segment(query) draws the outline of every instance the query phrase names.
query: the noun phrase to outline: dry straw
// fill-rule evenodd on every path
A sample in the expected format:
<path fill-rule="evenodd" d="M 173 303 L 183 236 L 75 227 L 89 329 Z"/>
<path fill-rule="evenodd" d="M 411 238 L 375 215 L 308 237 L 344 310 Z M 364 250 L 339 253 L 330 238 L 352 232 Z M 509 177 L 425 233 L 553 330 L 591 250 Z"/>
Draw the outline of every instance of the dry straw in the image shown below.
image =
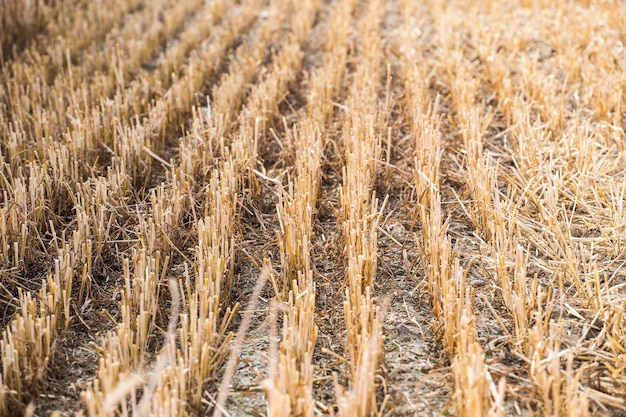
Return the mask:
<path fill-rule="evenodd" d="M 246 397 L 251 409 L 265 403 L 268 415 L 390 415 L 430 411 L 466 416 L 526 414 L 552 416 L 613 415 L 626 411 L 626 341 L 624 284 L 626 55 L 624 51 L 626 10 L 620 1 L 477 0 L 372 1 L 216 0 L 111 0 L 106 6 L 82 0 L 5 0 L 0 3 L 0 283 L 1 332 L 0 415 L 42 415 L 59 406 L 61 413 L 97 416 L 190 416 L 231 412 L 230 396 Z M 268 319 L 273 330 L 265 367 L 244 394 L 238 356 L 251 342 L 246 330 Z M 406 314 L 432 321 L 407 341 L 393 331 Z M 255 287 L 251 302 L 275 307 L 239 315 L 239 302 L 248 302 L 250 287 Z M 396 362 L 411 353 L 411 346 L 431 346 L 408 364 Z M 423 364 L 435 364 L 437 370 L 424 377 Z M 381 293 L 394 296 L 387 305 Z M 444 383 L 428 385 L 439 375 Z"/>

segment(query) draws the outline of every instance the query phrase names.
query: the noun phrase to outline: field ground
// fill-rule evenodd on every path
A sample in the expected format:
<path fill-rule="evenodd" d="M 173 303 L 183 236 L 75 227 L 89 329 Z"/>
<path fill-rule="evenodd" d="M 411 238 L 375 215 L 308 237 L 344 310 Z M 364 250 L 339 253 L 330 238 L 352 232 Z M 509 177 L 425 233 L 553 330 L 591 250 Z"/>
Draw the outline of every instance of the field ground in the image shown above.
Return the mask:
<path fill-rule="evenodd" d="M 5 0 L 0 3 L 0 321 L 0 415 L 169 416 L 221 415 L 460 416 L 626 416 L 626 193 L 626 8 L 622 0 L 108 0 L 105 5 L 85 0 Z"/>

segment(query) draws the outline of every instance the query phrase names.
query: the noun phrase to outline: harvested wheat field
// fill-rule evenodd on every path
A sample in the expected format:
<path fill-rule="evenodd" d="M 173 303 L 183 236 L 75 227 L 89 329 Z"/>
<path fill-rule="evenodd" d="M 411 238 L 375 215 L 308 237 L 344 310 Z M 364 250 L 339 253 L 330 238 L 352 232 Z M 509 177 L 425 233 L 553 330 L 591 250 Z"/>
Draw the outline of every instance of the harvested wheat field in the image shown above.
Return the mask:
<path fill-rule="evenodd" d="M 3 0 L 0 4 L 0 353 L 0 416 L 357 416 L 626 416 L 626 4 L 620 0 Z"/>

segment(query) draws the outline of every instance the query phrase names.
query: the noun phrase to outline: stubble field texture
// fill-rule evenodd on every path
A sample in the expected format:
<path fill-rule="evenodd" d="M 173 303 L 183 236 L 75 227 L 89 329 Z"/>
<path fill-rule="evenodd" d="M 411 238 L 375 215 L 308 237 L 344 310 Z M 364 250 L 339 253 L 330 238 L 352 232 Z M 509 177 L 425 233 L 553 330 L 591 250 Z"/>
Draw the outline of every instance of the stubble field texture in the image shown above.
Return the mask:
<path fill-rule="evenodd" d="M 626 3 L 617 0 L 1 0 L 0 9 L 0 416 L 352 416 L 626 416 Z"/>

